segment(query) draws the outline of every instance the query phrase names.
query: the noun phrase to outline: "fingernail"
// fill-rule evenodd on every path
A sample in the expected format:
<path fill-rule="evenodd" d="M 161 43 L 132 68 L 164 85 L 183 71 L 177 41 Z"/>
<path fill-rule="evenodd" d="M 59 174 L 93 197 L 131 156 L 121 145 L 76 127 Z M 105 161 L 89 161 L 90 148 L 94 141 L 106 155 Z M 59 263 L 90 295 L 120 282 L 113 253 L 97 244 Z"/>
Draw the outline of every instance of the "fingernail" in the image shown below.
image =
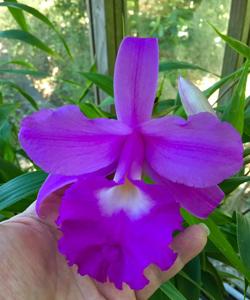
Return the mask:
<path fill-rule="evenodd" d="M 198 224 L 201 226 L 202 226 L 205 231 L 206 231 L 208 237 L 210 234 L 210 230 L 206 224 L 202 223 Z"/>

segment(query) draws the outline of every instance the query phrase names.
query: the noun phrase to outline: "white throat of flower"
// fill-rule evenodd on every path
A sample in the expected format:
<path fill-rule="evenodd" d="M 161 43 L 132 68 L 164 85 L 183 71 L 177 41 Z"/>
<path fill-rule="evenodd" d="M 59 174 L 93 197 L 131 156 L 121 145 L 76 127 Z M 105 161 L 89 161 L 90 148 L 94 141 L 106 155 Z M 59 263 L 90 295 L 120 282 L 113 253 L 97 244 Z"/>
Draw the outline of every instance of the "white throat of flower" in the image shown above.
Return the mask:
<path fill-rule="evenodd" d="M 98 191 L 97 196 L 99 200 L 99 206 L 104 215 L 110 216 L 123 210 L 131 219 L 137 219 L 149 212 L 153 205 L 151 198 L 131 182 L 127 178 L 124 184 L 118 185 L 111 188 L 105 188 Z"/>

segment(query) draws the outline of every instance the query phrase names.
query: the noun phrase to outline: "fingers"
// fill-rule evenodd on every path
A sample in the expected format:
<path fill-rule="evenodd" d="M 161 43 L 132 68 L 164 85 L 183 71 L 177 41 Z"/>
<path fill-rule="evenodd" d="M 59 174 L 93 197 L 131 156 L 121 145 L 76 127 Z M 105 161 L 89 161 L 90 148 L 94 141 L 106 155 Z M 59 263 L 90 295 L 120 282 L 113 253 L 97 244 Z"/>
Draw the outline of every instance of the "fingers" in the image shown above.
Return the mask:
<path fill-rule="evenodd" d="M 135 294 L 136 293 L 125 284 L 123 285 L 123 289 L 121 290 L 116 289 L 114 285 L 111 283 L 105 282 L 107 283 L 100 283 L 96 282 L 96 285 L 98 289 L 107 300 L 136 300 Z"/>
<path fill-rule="evenodd" d="M 145 271 L 145 275 L 151 282 L 142 290 L 137 292 L 137 300 L 145 300 L 154 293 L 157 288 L 164 282 L 168 280 L 177 274 L 184 266 L 187 263 L 201 252 L 206 244 L 207 240 L 207 237 L 209 233 L 208 229 L 202 224 L 189 226 L 185 231 L 179 234 L 174 240 L 172 244 L 172 249 L 178 253 L 177 259 L 172 267 L 168 271 L 162 272 L 160 269 L 153 265 L 149 266 Z"/>

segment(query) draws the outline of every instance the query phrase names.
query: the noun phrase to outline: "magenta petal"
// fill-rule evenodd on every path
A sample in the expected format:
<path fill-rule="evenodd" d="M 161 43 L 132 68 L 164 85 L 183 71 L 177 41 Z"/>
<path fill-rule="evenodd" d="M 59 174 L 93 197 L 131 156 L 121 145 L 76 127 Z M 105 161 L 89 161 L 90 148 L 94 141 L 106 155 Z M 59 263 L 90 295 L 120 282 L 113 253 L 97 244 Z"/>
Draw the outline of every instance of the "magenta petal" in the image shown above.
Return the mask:
<path fill-rule="evenodd" d="M 201 113 L 189 117 L 187 121 L 179 117 L 172 116 L 150 121 L 141 125 L 141 130 L 144 136 L 146 150 L 145 151 L 146 159 L 151 168 L 163 177 L 172 181 L 195 187 L 210 187 L 217 184 L 223 180 L 239 171 L 243 162 L 242 156 L 243 148 L 240 135 L 237 132 L 229 123 L 222 122 L 210 113 Z"/>
<path fill-rule="evenodd" d="M 134 289 L 142 289 L 148 282 L 143 273 L 144 269 L 153 262 L 163 270 L 169 269 L 177 255 L 168 247 L 172 240 L 173 231 L 181 228 L 181 218 L 178 205 L 172 201 L 168 192 L 163 186 L 155 185 L 148 185 L 138 181 L 130 183 L 135 198 L 127 198 L 128 202 L 123 201 L 126 197 L 126 193 L 117 198 L 117 190 L 113 194 L 109 192 L 122 186 L 97 176 L 79 180 L 65 192 L 60 209 L 60 216 L 58 222 L 59 227 L 63 235 L 59 242 L 59 251 L 65 255 L 70 265 L 77 264 L 80 275 L 88 275 L 102 282 L 109 280 L 114 283 L 117 288 L 121 288 L 124 282 Z M 102 198 L 105 193 L 111 197 Z"/>
<path fill-rule="evenodd" d="M 23 120 L 19 136 L 20 143 L 31 159 L 39 166 L 48 173 L 72 176 L 93 172 L 108 166 L 118 158 L 125 136 L 130 133 L 130 129 L 119 121 L 106 119 L 97 119 L 89 120 L 82 114 L 77 106 L 69 105 L 55 110 L 47 109 L 42 110 L 27 117 Z"/>
<path fill-rule="evenodd" d="M 36 211 L 38 215 L 42 218 L 47 217 L 47 216 L 51 211 L 53 206 L 58 204 L 66 188 L 68 188 L 72 183 L 77 181 L 77 177 L 73 177 L 56 175 L 49 175 L 43 184 L 40 190 L 39 191 L 36 202 Z"/>
<path fill-rule="evenodd" d="M 127 37 L 122 42 L 118 52 L 115 66 L 114 83 L 115 105 L 118 119 L 131 126 L 150 119 L 157 87 L 158 71 L 158 43 L 156 38 L 141 38 Z"/>
<path fill-rule="evenodd" d="M 205 188 L 196 188 L 187 186 L 182 184 L 174 183 L 168 180 L 164 180 L 164 183 L 175 200 L 184 208 L 193 214 L 200 218 L 207 218 L 209 214 L 213 212 L 216 207 L 220 204 L 224 197 L 224 193 L 218 186 L 214 186 Z"/>

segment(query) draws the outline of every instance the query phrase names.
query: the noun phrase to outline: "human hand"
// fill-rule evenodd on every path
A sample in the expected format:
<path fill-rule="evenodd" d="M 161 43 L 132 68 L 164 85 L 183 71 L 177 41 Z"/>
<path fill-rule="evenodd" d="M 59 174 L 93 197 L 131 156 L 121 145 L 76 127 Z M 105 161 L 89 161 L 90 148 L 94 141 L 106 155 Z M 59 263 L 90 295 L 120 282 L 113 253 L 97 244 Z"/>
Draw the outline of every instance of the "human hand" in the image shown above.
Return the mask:
<path fill-rule="evenodd" d="M 207 231 L 205 227 L 201 225 L 194 225 L 188 228 L 177 236 L 172 243 L 172 248 L 179 254 L 173 266 L 168 271 L 163 272 L 155 266 L 151 265 L 145 270 L 145 274 L 150 282 L 143 290 L 137 291 L 131 290 L 128 286 L 124 286 L 124 290 L 118 290 L 110 283 L 101 284 L 92 279 L 87 276 L 82 277 L 76 271 L 74 267 L 69 267 L 66 262 L 64 257 L 57 251 L 57 239 L 60 234 L 54 225 L 52 221 L 39 219 L 35 214 L 33 204 L 27 211 L 7 221 L 0 224 L 0 254 L 1 258 L 0 265 L 1 274 L 0 285 L 0 300 L 92 300 L 147 300 L 161 284 L 171 278 L 181 270 L 185 264 L 198 254 L 205 246 L 207 239 Z"/>

